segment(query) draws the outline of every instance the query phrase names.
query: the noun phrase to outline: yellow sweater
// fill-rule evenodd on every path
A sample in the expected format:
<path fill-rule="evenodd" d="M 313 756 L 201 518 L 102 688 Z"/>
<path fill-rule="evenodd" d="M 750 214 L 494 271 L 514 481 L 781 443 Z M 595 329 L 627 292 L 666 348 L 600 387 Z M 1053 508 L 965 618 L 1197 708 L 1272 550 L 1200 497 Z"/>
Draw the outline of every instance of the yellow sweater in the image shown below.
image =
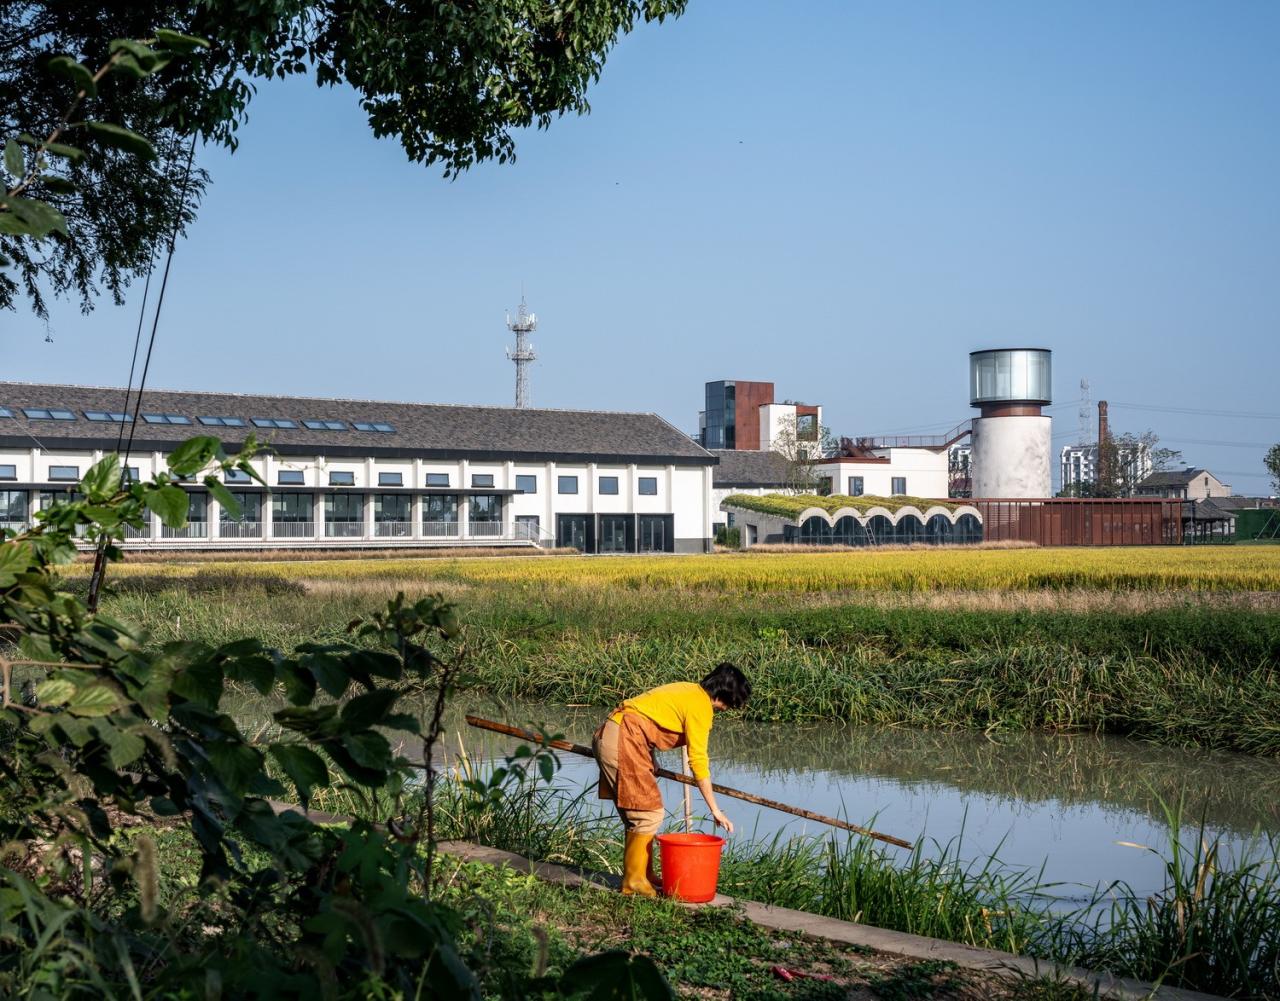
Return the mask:
<path fill-rule="evenodd" d="M 700 779 L 709 777 L 708 738 L 713 719 L 712 699 L 698 683 L 678 682 L 657 687 L 622 703 L 623 707 L 644 715 L 663 729 L 684 734 L 687 742 L 690 767 L 694 777 Z"/>

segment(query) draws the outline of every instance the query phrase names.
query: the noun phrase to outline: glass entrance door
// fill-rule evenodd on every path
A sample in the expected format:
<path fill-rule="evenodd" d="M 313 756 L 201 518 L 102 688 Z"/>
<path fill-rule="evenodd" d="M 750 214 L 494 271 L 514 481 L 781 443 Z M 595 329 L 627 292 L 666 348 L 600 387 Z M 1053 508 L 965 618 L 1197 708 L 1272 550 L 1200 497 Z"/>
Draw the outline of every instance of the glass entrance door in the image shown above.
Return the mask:
<path fill-rule="evenodd" d="M 628 551 L 627 538 L 628 523 L 632 520 L 629 516 L 605 515 L 600 517 L 600 530 L 599 551 L 603 553 L 623 553 Z"/>
<path fill-rule="evenodd" d="M 666 518 L 661 516 L 647 516 L 641 515 L 638 520 L 638 552 L 667 552 L 666 523 Z"/>
<path fill-rule="evenodd" d="M 557 546 L 563 548 L 575 548 L 582 552 L 589 552 L 589 544 L 587 528 L 588 516 L 584 515 L 572 515 L 560 514 L 557 520 Z"/>

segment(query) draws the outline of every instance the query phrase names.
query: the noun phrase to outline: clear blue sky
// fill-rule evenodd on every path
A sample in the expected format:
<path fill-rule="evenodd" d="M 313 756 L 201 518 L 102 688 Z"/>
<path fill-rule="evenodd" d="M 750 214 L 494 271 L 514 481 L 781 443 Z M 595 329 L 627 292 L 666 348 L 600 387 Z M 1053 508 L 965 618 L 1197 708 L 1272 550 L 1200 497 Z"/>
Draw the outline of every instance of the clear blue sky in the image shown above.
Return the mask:
<path fill-rule="evenodd" d="M 177 251 L 150 380 L 151 386 L 453 402 L 508 403 L 514 394 L 503 311 L 518 304 L 522 284 L 541 320 L 532 383 L 536 406 L 653 410 L 692 431 L 707 379 L 773 379 L 781 396 L 822 403 L 838 435 L 952 424 L 967 417 L 966 354 L 975 347 L 1041 345 L 1054 349 L 1056 445 L 1075 438 L 1079 378 L 1087 376 L 1120 430 L 1154 429 L 1192 463 L 1211 467 L 1242 492 L 1263 492 L 1262 444 L 1280 440 L 1280 86 L 1280 3 L 1257 2 L 943 3 L 693 0 L 684 19 L 644 28 L 618 45 L 591 97 L 594 113 L 521 137 L 515 165 L 479 167 L 455 182 L 407 161 L 395 141 L 373 139 L 352 94 L 299 80 L 262 85 L 236 155 L 207 149 L 200 161 L 215 177 L 197 223 Z M 123 384 L 138 298 L 125 309 L 56 310 L 51 345 L 30 315 L 3 315 L 6 378 Z M 1251 418 L 1135 410 L 1121 404 L 1271 415 Z"/>

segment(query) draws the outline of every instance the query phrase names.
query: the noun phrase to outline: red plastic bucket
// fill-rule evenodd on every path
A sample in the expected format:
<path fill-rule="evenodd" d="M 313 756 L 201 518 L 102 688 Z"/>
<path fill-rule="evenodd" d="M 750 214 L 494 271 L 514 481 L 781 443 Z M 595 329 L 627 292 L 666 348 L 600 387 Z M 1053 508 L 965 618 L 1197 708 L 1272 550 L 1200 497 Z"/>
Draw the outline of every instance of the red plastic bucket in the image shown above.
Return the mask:
<path fill-rule="evenodd" d="M 662 889 L 663 895 L 684 901 L 697 903 L 711 901 L 716 894 L 721 854 L 725 839 L 719 836 L 696 833 L 676 833 L 657 835 L 660 848 Z"/>

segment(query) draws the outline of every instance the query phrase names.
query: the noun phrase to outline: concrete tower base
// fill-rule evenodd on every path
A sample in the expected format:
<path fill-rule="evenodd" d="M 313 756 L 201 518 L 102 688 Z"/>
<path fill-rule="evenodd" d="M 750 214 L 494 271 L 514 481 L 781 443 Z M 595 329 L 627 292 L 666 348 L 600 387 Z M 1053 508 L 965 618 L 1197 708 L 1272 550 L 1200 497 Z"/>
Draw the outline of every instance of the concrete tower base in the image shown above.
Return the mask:
<path fill-rule="evenodd" d="M 1046 416 L 996 416 L 974 418 L 972 434 L 972 496 L 976 498 L 1046 498 L 1051 496 L 1051 450 L 1052 420 Z"/>

